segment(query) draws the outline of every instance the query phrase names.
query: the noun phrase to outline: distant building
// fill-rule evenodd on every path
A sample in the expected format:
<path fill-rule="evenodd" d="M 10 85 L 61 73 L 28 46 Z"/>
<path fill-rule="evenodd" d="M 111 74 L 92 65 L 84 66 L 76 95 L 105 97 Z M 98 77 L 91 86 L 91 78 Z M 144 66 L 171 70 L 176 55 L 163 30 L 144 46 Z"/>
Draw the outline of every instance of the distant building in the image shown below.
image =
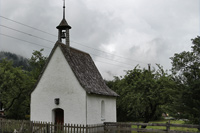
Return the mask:
<path fill-rule="evenodd" d="M 57 123 L 89 124 L 94 124 L 106 122 L 116 122 L 116 97 L 118 96 L 115 92 L 108 88 L 89 54 L 77 49 L 70 47 L 69 35 L 69 31 L 70 27 L 65 19 L 65 6 L 63 6 L 63 18 L 61 22 L 57 27 L 58 31 L 58 40 L 55 45 L 51 52 L 46 65 L 38 81 L 36 86 L 31 95 L 31 121 L 43 121 Z"/>

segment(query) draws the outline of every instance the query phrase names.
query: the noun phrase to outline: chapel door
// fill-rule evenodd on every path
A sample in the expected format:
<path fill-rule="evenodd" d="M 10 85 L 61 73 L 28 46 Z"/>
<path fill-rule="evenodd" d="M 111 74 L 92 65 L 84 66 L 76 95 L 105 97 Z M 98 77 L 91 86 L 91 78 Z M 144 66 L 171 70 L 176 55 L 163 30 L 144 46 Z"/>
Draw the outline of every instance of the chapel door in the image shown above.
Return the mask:
<path fill-rule="evenodd" d="M 58 130 L 58 132 L 63 130 L 64 118 L 64 110 L 62 109 L 55 109 L 55 131 L 57 132 Z"/>

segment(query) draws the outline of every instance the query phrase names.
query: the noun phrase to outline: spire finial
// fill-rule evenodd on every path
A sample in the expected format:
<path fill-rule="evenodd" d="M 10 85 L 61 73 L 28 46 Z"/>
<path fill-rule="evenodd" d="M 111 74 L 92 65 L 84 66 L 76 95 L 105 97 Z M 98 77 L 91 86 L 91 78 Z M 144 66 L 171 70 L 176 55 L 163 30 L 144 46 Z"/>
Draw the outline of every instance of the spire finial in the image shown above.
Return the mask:
<path fill-rule="evenodd" d="M 65 19 L 65 0 L 63 0 L 63 19 Z"/>

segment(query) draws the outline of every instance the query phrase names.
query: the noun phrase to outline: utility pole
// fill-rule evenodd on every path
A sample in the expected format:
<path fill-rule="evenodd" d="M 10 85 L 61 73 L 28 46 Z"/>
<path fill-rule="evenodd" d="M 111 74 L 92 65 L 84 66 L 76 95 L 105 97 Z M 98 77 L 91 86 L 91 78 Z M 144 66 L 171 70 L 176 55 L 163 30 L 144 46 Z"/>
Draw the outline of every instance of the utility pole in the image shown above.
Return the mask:
<path fill-rule="evenodd" d="M 151 64 L 149 62 L 148 66 L 148 70 L 151 71 Z"/>

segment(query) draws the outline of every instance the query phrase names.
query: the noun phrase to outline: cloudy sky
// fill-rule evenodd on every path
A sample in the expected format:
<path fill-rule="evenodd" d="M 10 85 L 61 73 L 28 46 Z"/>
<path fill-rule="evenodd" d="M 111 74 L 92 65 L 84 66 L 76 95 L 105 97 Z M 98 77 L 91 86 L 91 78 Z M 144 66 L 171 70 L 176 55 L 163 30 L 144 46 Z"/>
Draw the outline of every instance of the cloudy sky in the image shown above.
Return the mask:
<path fill-rule="evenodd" d="M 70 31 L 70 39 L 71 46 L 90 53 L 104 79 L 111 79 L 115 76 L 124 75 L 124 70 L 128 70 L 132 69 L 138 64 L 143 68 L 150 64 L 154 68 L 156 63 L 161 64 L 166 69 L 171 69 L 171 60 L 168 58 L 173 57 L 174 53 L 179 53 L 183 51 L 190 51 L 191 43 L 191 39 L 200 34 L 200 0 L 66 0 L 66 18 L 69 24 L 72 28 Z M 63 0 L 0 0 L 0 51 L 10 51 L 24 56 L 30 58 L 33 50 L 39 50 L 44 47 L 44 55 L 48 56 L 57 39 L 57 31 L 56 27 L 60 22 L 62 18 L 62 8 Z"/>

